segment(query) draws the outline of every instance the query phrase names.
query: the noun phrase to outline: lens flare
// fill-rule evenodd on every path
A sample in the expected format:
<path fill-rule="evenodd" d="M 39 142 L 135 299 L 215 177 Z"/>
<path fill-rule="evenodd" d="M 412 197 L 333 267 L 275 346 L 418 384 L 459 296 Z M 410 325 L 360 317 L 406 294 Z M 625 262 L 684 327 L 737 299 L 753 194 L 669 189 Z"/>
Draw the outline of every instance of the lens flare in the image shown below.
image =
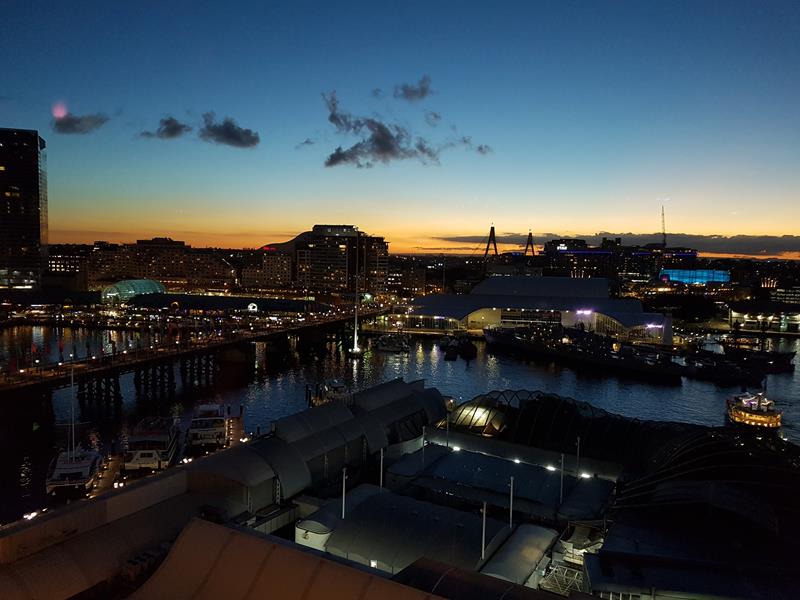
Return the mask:
<path fill-rule="evenodd" d="M 52 108 L 52 114 L 55 119 L 61 119 L 67 116 L 68 110 L 65 103 L 59 101 L 54 104 Z"/>

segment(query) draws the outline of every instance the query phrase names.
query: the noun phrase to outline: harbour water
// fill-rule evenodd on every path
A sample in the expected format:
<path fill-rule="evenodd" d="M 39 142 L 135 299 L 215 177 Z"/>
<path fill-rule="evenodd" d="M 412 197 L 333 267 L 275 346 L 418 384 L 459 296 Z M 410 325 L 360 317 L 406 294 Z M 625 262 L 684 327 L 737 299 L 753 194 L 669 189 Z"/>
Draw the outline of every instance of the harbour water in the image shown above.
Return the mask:
<path fill-rule="evenodd" d="M 408 354 L 387 354 L 369 350 L 359 362 L 346 359 L 339 335 L 314 344 L 293 343 L 279 352 L 271 351 L 263 344 L 257 344 L 253 364 L 243 365 L 237 377 L 220 380 L 207 387 L 190 386 L 183 390 L 178 376 L 176 394 L 167 398 L 138 397 L 131 374 L 121 378 L 121 401 L 108 403 L 75 402 L 79 421 L 95 430 L 107 444 L 125 427 L 148 415 L 186 414 L 196 404 L 214 401 L 242 407 L 245 431 L 268 431 L 271 421 L 306 408 L 306 385 L 337 378 L 356 391 L 392 378 L 424 379 L 443 393 L 463 401 L 493 389 L 542 390 L 582 400 L 609 411 L 640 419 L 671 420 L 717 426 L 724 424 L 726 397 L 739 391 L 737 387 L 722 387 L 711 383 L 684 379 L 680 385 L 662 385 L 637 379 L 582 372 L 552 363 L 527 361 L 490 352 L 483 342 L 477 342 L 478 357 L 471 361 L 446 361 L 433 339 L 415 339 Z M 60 423 L 70 420 L 71 390 L 63 389 L 53 392 L 51 403 L 37 398 L 15 399 L 12 407 L 2 403 L 3 417 L 0 426 L 0 522 L 7 522 L 31 510 L 38 510 L 45 501 L 43 489 L 47 466 L 62 438 Z M 118 349 L 136 345 L 135 333 L 76 330 L 56 330 L 45 327 L 21 327 L 0 330 L 0 367 L 6 368 L 15 348 L 27 349 L 16 359 L 31 361 L 30 348 L 36 347 L 35 355 L 42 362 L 58 361 L 62 354 L 100 352 L 101 345 L 110 353 L 112 340 Z M 783 436 L 800 444 L 800 371 L 768 377 L 768 394 L 784 412 Z M 800 340 L 775 340 L 775 348 L 800 350 Z"/>

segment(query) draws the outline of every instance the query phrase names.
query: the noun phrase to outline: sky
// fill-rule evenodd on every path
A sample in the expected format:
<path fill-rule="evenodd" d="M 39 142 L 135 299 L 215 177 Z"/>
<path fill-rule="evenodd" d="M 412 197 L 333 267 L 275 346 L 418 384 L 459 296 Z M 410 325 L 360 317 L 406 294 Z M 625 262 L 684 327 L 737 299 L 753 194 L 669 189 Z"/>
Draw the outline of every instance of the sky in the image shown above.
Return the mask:
<path fill-rule="evenodd" d="M 165 234 L 197 246 L 254 247 L 287 239 L 317 223 L 347 223 L 388 239 L 391 252 L 466 252 L 479 245 L 492 223 L 509 241 L 528 234 L 588 235 L 603 232 L 650 234 L 661 229 L 661 205 L 665 206 L 668 232 L 692 235 L 702 247 L 706 236 L 742 236 L 760 254 L 800 251 L 800 77 L 800 2 L 709 1 L 395 2 L 86 2 L 60 3 L 5 0 L 0 27 L 0 126 L 38 129 L 47 142 L 50 242 L 126 241 Z"/>

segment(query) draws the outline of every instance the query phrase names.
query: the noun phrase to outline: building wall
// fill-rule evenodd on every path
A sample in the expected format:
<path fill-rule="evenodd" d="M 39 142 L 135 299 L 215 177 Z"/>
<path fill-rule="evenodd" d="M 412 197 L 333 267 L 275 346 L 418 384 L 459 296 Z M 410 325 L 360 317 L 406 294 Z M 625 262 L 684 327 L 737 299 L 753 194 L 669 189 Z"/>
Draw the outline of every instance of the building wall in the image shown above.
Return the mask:
<path fill-rule="evenodd" d="M 35 130 L 0 129 L 0 287 L 19 288 L 35 288 L 39 286 L 46 263 L 46 251 L 48 240 L 47 185 L 45 143 Z"/>
<path fill-rule="evenodd" d="M 169 285 L 182 287 L 206 289 L 225 289 L 235 282 L 235 270 L 220 254 L 213 250 L 203 249 L 194 249 L 179 242 L 168 240 L 162 243 L 151 243 L 162 240 L 157 239 L 152 241 L 140 241 L 135 244 L 115 245 L 96 245 L 87 261 L 88 276 L 90 287 L 97 287 L 106 282 L 128 279 L 152 279 Z"/>

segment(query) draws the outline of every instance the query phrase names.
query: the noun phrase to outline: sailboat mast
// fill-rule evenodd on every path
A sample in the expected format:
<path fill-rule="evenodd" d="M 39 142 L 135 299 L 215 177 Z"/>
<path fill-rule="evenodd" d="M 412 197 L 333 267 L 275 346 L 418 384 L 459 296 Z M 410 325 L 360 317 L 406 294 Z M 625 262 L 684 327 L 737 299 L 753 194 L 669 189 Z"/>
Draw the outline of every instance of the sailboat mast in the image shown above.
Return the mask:
<path fill-rule="evenodd" d="M 70 372 L 70 404 L 71 412 L 70 429 L 69 452 L 70 461 L 74 460 L 75 450 L 75 434 L 74 427 L 75 423 L 74 404 L 74 367 L 71 367 Z"/>

